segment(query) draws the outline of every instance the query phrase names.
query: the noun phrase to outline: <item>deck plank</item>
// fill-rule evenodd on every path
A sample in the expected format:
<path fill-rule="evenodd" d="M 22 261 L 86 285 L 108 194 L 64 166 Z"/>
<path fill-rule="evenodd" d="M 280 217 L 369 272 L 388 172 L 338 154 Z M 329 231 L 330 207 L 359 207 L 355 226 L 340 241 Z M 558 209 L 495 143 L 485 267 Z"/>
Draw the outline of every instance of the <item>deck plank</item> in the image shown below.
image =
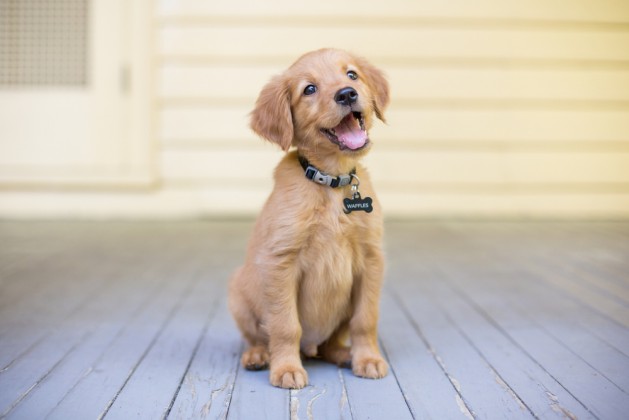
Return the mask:
<path fill-rule="evenodd" d="M 49 288 L 55 279 L 54 272 L 59 273 L 62 266 L 68 267 L 68 260 L 62 257 L 74 254 L 78 244 L 85 243 L 75 229 L 48 223 L 34 223 L 30 225 L 0 222 L 0 235 L 4 240 L 0 249 L 0 286 L 3 292 L 0 296 L 0 316 L 5 307 L 18 304 L 25 298 L 31 298 L 43 289 Z M 42 284 L 40 276 L 33 275 L 40 272 L 44 267 L 52 275 L 49 282 Z M 56 280 L 67 281 L 67 278 L 57 277 Z"/>
<path fill-rule="evenodd" d="M 598 341 L 602 342 L 604 347 L 610 347 L 614 351 L 629 357 L 629 335 L 627 329 L 589 305 L 585 306 L 577 299 L 568 298 L 558 290 L 547 287 L 546 283 L 539 280 L 540 275 L 538 271 L 526 277 L 530 280 L 524 291 L 519 285 L 513 285 L 510 289 L 504 291 L 510 293 L 526 293 L 531 296 L 529 300 L 542 307 L 539 316 L 545 314 L 560 323 L 564 323 L 567 328 L 593 337 L 594 338 L 584 337 L 587 342 L 593 344 Z M 535 315 L 539 313 L 534 311 L 528 311 Z M 556 327 L 555 322 L 548 327 Z"/>
<path fill-rule="evenodd" d="M 87 274 L 84 270 L 80 270 L 75 267 L 71 269 L 66 265 L 57 268 L 59 272 L 53 274 L 49 277 L 51 285 L 49 288 L 44 287 L 39 291 L 36 283 L 29 287 L 36 293 L 36 298 L 19 301 L 14 305 L 8 304 L 0 315 L 0 340 L 3 344 L 4 349 L 0 356 L 0 370 L 4 371 L 18 359 L 43 340 L 47 339 L 59 323 L 70 322 L 79 313 L 84 310 L 97 295 L 104 294 L 111 290 L 111 285 L 107 283 L 108 278 L 106 274 L 96 276 Z M 76 281 L 68 282 L 63 279 L 85 279 L 85 284 L 75 288 Z M 48 271 L 42 267 L 34 271 L 31 275 L 40 277 Z"/>
<path fill-rule="evenodd" d="M 620 301 L 614 297 L 599 290 L 594 290 L 586 285 L 570 280 L 564 275 L 554 273 L 554 275 L 543 275 L 546 269 L 538 269 L 537 272 L 543 280 L 549 284 L 562 290 L 578 300 L 585 306 L 589 306 L 613 320 L 617 322 L 625 328 L 629 328 L 629 306 Z"/>
<path fill-rule="evenodd" d="M 441 417 L 451 419 L 472 417 L 470 411 L 461 397 L 456 387 L 447 376 L 437 361 L 430 352 L 426 344 L 414 331 L 414 327 L 391 295 L 391 291 L 385 289 L 382 298 L 380 327 L 379 332 L 384 350 L 388 358 L 392 372 L 399 384 L 413 416 L 418 419 L 429 418 L 437 419 Z"/>
<path fill-rule="evenodd" d="M 331 418 L 352 419 L 347 392 L 343 375 L 343 369 L 319 360 L 306 360 L 303 367 L 308 371 L 309 384 L 305 389 L 290 391 L 290 407 L 291 419 L 326 419 Z"/>
<path fill-rule="evenodd" d="M 408 407 L 401 390 L 394 376 L 390 374 L 380 379 L 376 380 L 361 378 L 354 376 L 352 372 L 348 370 L 341 370 L 347 391 L 350 409 L 354 419 L 379 419 L 383 420 L 394 419 L 404 420 L 413 418 L 412 414 Z"/>
<path fill-rule="evenodd" d="M 273 420 L 290 418 L 290 391 L 273 387 L 269 382 L 269 374 L 268 370 L 258 371 L 247 371 L 239 365 L 236 376 L 236 380 L 233 391 L 230 405 L 227 415 L 227 419 L 233 420 L 246 419 L 264 419 Z"/>
<path fill-rule="evenodd" d="M 224 299 L 220 304 L 205 333 L 198 349 L 191 361 L 173 405 L 168 414 L 168 418 L 177 419 L 225 419 L 230 404 L 242 347 L 242 340 L 227 309 Z"/>
<path fill-rule="evenodd" d="M 589 261 L 585 262 L 578 258 L 570 258 L 565 265 L 555 263 L 553 266 L 554 271 L 561 270 L 565 275 L 578 281 L 590 288 L 603 293 L 607 296 L 616 299 L 622 304 L 629 305 L 629 285 L 624 282 L 620 273 L 596 262 Z M 629 263 L 622 267 L 618 267 L 624 273 L 629 272 Z"/>

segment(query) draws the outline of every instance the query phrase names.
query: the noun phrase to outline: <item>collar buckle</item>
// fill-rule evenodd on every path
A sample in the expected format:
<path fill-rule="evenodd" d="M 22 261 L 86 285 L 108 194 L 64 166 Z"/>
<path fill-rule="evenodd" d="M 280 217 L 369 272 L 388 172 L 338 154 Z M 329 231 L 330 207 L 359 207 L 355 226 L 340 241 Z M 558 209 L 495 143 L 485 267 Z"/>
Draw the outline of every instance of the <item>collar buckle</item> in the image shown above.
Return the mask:
<path fill-rule="evenodd" d="M 355 174 L 355 168 L 348 174 L 342 174 L 338 176 L 332 176 L 320 171 L 315 167 L 309 164 L 309 162 L 303 157 L 299 156 L 299 161 L 302 167 L 305 171 L 306 178 L 309 179 L 318 184 L 328 186 L 334 188 L 346 186 L 351 184 L 352 178 Z"/>
<path fill-rule="evenodd" d="M 312 180 L 317 183 L 322 185 L 331 186 L 333 181 L 335 177 L 328 175 L 317 170 L 312 179 Z M 313 169 L 315 168 L 309 167 L 309 169 Z"/>

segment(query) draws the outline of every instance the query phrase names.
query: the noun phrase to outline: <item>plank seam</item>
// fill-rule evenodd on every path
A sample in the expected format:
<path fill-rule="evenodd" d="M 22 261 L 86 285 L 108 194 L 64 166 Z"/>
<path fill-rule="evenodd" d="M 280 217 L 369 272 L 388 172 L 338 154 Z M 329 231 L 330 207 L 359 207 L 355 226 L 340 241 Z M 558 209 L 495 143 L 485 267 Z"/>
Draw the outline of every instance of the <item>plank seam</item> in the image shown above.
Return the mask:
<path fill-rule="evenodd" d="M 100 295 L 104 291 L 109 289 L 114 286 L 112 283 L 105 281 L 98 288 L 83 301 L 73 308 L 69 314 L 59 321 L 62 323 L 73 318 L 75 314 L 84 308 L 91 302 L 91 298 L 96 295 Z M 49 328 L 49 331 L 29 346 L 6 365 L 0 369 L 0 374 L 8 370 L 14 364 L 33 350 L 47 338 L 54 334 L 55 330 Z"/>
<path fill-rule="evenodd" d="M 432 347 L 411 315 L 407 307 L 396 291 L 390 290 L 390 294 L 398 304 L 408 321 L 415 331 L 418 336 L 441 370 L 446 377 L 455 392 L 455 394 L 462 403 L 463 407 L 467 412 L 463 414 L 469 414 L 473 419 L 477 419 L 476 415 L 469 405 L 469 404 L 460 392 L 457 385 L 453 382 L 453 378 L 447 371 L 445 367 L 433 348 Z"/>
<path fill-rule="evenodd" d="M 530 277 L 543 287 L 549 288 L 553 289 L 580 306 L 584 306 L 595 312 L 604 318 L 622 328 L 626 330 L 627 326 L 591 304 L 591 302 L 587 299 L 581 299 L 575 294 L 573 290 L 569 290 L 551 282 L 545 280 L 539 271 L 530 267 L 527 272 L 531 275 Z M 605 298 L 605 296 L 598 294 L 598 297 Z"/>
<path fill-rule="evenodd" d="M 625 296 L 616 293 L 612 290 L 608 290 L 607 288 L 597 284 L 596 279 L 591 278 L 591 273 L 588 272 L 584 273 L 589 268 L 581 266 L 564 265 L 558 267 L 559 275 L 567 280 L 568 278 L 577 280 L 573 283 L 594 293 L 611 300 L 622 306 L 627 307 L 629 306 L 629 302 Z M 576 267 L 580 268 L 577 271 Z M 579 263 L 574 262 L 575 265 Z"/>
<path fill-rule="evenodd" d="M 379 342 L 385 357 L 389 362 L 390 370 L 403 397 L 410 414 L 413 419 L 414 420 L 417 418 L 411 406 L 406 394 L 403 389 L 402 385 L 400 383 L 394 368 L 388 356 L 388 353 L 384 344 L 381 338 L 378 339 Z"/>
<path fill-rule="evenodd" d="M 342 395 L 341 397 L 343 402 L 343 398 L 344 398 L 347 404 L 351 419 L 354 419 L 354 414 L 352 410 L 352 404 L 350 403 L 348 390 L 347 389 L 343 372 L 341 368 L 337 367 L 337 374 L 342 387 Z"/>
<path fill-rule="evenodd" d="M 162 419 L 168 418 L 182 387 L 183 383 L 196 356 L 204 337 L 207 333 L 211 322 L 214 318 L 218 311 L 218 296 L 216 296 L 212 303 L 211 309 L 206 318 L 201 332 L 198 337 L 185 369 L 180 379 L 177 387 L 171 400 L 162 417 Z"/>
<path fill-rule="evenodd" d="M 234 376 L 234 380 L 227 400 L 227 408 L 224 416 L 222 420 L 226 420 L 228 418 L 229 412 L 231 408 L 231 404 L 235 386 L 238 380 L 239 374 L 242 368 L 240 361 L 240 359 L 244 350 L 244 343 L 241 342 L 239 356 L 237 359 L 237 365 Z"/>

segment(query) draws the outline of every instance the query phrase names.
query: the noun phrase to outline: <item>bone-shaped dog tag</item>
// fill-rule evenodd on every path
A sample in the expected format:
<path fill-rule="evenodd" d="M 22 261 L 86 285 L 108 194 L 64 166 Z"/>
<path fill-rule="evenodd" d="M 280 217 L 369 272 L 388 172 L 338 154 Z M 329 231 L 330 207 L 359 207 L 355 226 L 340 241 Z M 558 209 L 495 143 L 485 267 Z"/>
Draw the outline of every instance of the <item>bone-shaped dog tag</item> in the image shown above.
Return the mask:
<path fill-rule="evenodd" d="M 344 213 L 349 214 L 353 211 L 364 211 L 367 213 L 373 212 L 372 199 L 373 198 L 369 197 L 361 198 L 360 194 L 357 192 L 353 194 L 353 198 L 346 198 L 343 200 L 344 206 Z"/>

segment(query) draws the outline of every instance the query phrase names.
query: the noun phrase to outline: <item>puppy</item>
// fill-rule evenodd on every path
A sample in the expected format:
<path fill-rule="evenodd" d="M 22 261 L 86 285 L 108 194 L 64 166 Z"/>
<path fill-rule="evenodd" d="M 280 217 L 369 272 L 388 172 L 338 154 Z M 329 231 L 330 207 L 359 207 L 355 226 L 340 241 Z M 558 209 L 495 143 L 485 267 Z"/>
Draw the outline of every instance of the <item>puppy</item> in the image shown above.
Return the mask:
<path fill-rule="evenodd" d="M 377 325 L 381 284 L 383 279 L 382 214 L 368 174 L 358 161 L 372 148 L 368 132 L 376 117 L 384 122 L 384 111 L 389 101 L 389 86 L 382 73 L 363 59 L 337 49 L 322 49 L 304 55 L 282 74 L 275 77 L 262 89 L 251 116 L 251 127 L 257 134 L 289 151 L 275 169 L 273 191 L 262 209 L 250 240 L 244 265 L 234 273 L 229 286 L 229 308 L 249 346 L 242 356 L 241 363 L 246 369 L 255 370 L 270 367 L 270 383 L 281 388 L 302 388 L 308 384 L 308 376 L 302 365 L 300 351 L 307 357 L 318 357 L 341 366 L 351 366 L 355 375 L 367 378 L 383 378 L 389 367 L 380 353 L 377 342 Z"/>

